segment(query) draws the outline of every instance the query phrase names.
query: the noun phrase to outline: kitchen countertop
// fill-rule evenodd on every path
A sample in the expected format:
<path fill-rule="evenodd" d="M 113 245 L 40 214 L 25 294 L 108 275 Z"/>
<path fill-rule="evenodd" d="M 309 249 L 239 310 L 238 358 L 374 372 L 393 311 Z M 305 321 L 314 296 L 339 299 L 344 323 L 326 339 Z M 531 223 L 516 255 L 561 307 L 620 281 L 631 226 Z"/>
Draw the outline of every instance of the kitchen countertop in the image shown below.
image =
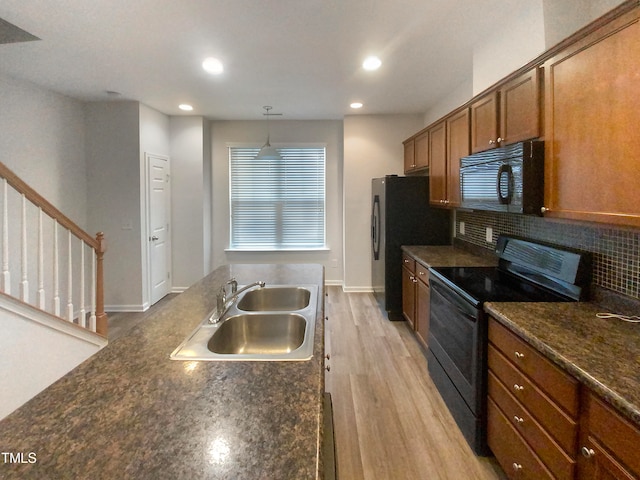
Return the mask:
<path fill-rule="evenodd" d="M 152 317 L 109 345 L 0 422 L 0 452 L 23 453 L 24 463 L 0 462 L 0 478 L 123 478 L 144 479 L 148 478 L 285 479 L 323 479 L 323 429 L 324 271 L 320 265 L 233 265 L 221 267 L 166 304 Z M 263 279 L 268 284 L 319 284 L 313 358 L 309 361 L 269 362 L 190 362 L 169 360 L 169 355 L 215 306 L 215 292 L 232 276 L 242 285 Z"/>
<path fill-rule="evenodd" d="M 625 323 L 619 320 L 596 318 L 596 312 L 610 312 L 591 302 L 566 303 L 489 303 L 484 304 L 484 309 L 497 320 L 519 335 L 527 342 L 604 399 L 632 422 L 640 428 L 640 324 Z"/>
<path fill-rule="evenodd" d="M 450 245 L 448 246 L 402 246 L 402 250 L 427 267 L 472 266 L 495 266 L 498 262 L 497 258 L 491 251 L 487 250 L 488 254 L 475 254 L 466 249 Z"/>

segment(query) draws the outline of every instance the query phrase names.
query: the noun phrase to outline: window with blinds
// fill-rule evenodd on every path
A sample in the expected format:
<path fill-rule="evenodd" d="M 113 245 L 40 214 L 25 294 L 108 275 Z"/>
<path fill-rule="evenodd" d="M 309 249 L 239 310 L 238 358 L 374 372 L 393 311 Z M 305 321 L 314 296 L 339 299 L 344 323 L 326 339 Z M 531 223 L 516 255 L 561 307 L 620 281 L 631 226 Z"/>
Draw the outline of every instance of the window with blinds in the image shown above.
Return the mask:
<path fill-rule="evenodd" d="M 260 148 L 229 147 L 230 175 L 230 249 L 245 250 L 308 250 L 325 248 L 325 147 L 293 147 L 277 148 L 282 160 L 256 160 Z"/>

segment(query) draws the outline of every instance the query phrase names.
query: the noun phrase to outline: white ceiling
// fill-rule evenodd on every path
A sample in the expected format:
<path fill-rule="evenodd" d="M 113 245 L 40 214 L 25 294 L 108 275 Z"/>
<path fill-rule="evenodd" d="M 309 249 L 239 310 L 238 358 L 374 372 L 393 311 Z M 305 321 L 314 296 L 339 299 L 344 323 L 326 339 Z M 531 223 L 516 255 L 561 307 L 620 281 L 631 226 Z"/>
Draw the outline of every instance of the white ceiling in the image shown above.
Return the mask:
<path fill-rule="evenodd" d="M 168 115 L 181 114 L 178 103 L 193 103 L 195 114 L 214 119 L 262 119 L 262 105 L 271 105 L 287 119 L 340 119 L 353 112 L 348 103 L 360 100 L 365 106 L 358 113 L 371 114 L 423 113 L 472 74 L 473 46 L 497 29 L 501 22 L 518 15 L 531 0 L 27 0 L 1 0 L 0 17 L 42 40 L 0 45 L 0 73 L 27 80 L 60 93 L 83 100 L 107 100 L 107 90 L 121 93 L 119 98 L 137 100 Z M 216 78 L 203 71 L 200 63 L 207 56 L 219 57 L 225 65 L 225 72 Z M 384 63 L 377 72 L 365 72 L 360 64 L 368 54 L 377 54 Z"/>

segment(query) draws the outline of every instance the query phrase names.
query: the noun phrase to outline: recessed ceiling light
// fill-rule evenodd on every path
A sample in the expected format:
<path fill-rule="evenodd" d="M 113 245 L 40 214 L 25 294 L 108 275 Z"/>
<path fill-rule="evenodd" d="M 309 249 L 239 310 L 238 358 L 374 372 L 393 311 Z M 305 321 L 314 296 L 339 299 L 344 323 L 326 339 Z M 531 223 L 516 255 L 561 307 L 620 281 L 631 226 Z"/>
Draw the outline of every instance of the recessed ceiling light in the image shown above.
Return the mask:
<path fill-rule="evenodd" d="M 184 111 L 192 111 L 194 107 L 188 104 L 180 104 L 178 108 Z"/>
<path fill-rule="evenodd" d="M 382 62 L 381 61 L 378 57 L 374 56 L 368 56 L 364 61 L 362 65 L 365 70 L 371 71 L 376 70 L 380 67 Z"/>
<path fill-rule="evenodd" d="M 209 73 L 216 75 L 221 73 L 225 70 L 222 63 L 219 59 L 212 57 L 208 57 L 203 61 L 202 65 L 203 69 Z"/>
<path fill-rule="evenodd" d="M 363 107 L 363 104 L 359 102 L 354 102 L 350 104 L 350 107 L 354 109 L 358 109 Z"/>

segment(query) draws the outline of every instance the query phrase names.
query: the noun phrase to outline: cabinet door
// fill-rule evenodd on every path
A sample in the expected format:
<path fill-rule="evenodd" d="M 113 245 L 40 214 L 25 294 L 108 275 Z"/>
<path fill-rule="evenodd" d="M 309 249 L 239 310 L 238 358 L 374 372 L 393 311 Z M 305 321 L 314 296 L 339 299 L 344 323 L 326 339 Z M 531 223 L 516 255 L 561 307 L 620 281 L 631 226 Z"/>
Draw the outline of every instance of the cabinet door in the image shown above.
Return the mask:
<path fill-rule="evenodd" d="M 539 137 L 540 133 L 540 75 L 541 68 L 535 68 L 527 73 L 509 82 L 499 89 L 500 117 L 500 146 Z"/>
<path fill-rule="evenodd" d="M 430 196 L 430 201 L 432 204 L 442 206 L 446 200 L 447 196 L 446 190 L 447 186 L 446 143 L 446 123 L 443 121 L 431 128 L 428 133 L 430 168 L 429 176 Z"/>
<path fill-rule="evenodd" d="M 640 174 L 640 136 L 637 129 L 640 124 L 640 77 L 638 73 L 638 59 L 640 55 L 640 39 L 639 8 L 618 18 L 545 63 L 545 216 L 628 225 L 640 226 L 640 190 L 637 185 Z"/>
<path fill-rule="evenodd" d="M 414 329 L 415 305 L 415 300 L 416 296 L 415 289 L 415 278 L 412 272 L 403 266 L 402 271 L 402 305 L 403 315 L 410 325 L 411 329 Z"/>
<path fill-rule="evenodd" d="M 404 172 L 407 173 L 413 170 L 415 163 L 414 157 L 415 153 L 414 139 L 404 141 Z"/>
<path fill-rule="evenodd" d="M 469 109 L 465 108 L 447 119 L 447 166 L 447 205 L 455 207 L 460 205 L 461 201 L 460 186 L 460 158 L 470 154 L 469 141 Z"/>
<path fill-rule="evenodd" d="M 473 102 L 470 107 L 471 113 L 471 152 L 474 153 L 496 147 L 498 135 L 498 93 L 495 91 Z"/>
<path fill-rule="evenodd" d="M 428 282 L 428 272 L 426 275 L 426 279 L 421 277 L 416 285 L 417 285 L 417 300 L 416 305 L 417 309 L 416 314 L 416 334 L 421 344 L 427 349 L 427 343 L 429 327 L 430 303 L 430 288 Z M 418 270 L 418 275 L 420 275 L 421 270 Z"/>
<path fill-rule="evenodd" d="M 429 166 L 428 147 L 428 132 L 424 132 L 416 137 L 414 142 L 415 148 L 414 154 L 415 164 L 415 170 L 421 170 L 426 168 Z"/>

